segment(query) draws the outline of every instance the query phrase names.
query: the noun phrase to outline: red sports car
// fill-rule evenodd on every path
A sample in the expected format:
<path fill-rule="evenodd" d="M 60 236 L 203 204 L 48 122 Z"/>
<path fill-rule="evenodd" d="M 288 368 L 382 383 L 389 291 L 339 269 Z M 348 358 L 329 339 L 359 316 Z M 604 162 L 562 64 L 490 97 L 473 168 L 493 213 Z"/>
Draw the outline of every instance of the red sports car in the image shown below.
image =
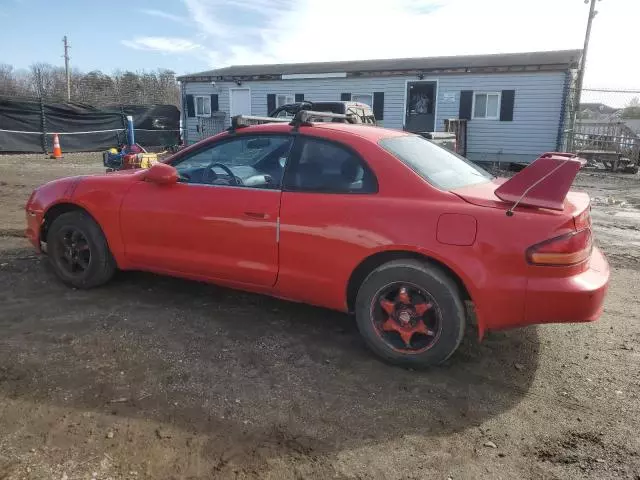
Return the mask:
<path fill-rule="evenodd" d="M 589 196 L 568 191 L 581 162 L 567 154 L 547 153 L 509 180 L 495 178 L 482 169 L 416 135 L 372 126 L 295 121 L 291 123 L 272 123 L 234 128 L 187 148 L 148 169 L 60 179 L 35 189 L 27 204 L 28 237 L 39 251 L 44 243 L 53 268 L 62 281 L 79 288 L 92 288 L 108 282 L 116 270 L 142 270 L 209 282 L 355 314 L 360 331 L 369 347 L 387 361 L 412 366 L 436 365 L 453 354 L 462 339 L 466 324 L 465 301 L 473 301 L 479 332 L 538 323 L 594 321 L 601 313 L 609 277 L 608 263 L 592 241 Z"/>

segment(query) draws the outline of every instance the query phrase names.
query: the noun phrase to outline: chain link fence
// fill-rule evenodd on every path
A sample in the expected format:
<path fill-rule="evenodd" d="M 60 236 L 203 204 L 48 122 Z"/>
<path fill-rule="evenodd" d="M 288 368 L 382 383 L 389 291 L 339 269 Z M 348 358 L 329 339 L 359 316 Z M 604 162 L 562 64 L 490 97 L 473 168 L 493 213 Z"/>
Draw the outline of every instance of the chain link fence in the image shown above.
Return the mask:
<path fill-rule="evenodd" d="M 586 158 L 592 165 L 607 168 L 611 170 L 637 171 L 637 166 L 640 162 L 640 90 L 630 89 L 586 88 L 582 90 L 580 106 L 576 109 L 573 103 L 575 96 L 571 91 L 566 106 L 566 121 L 562 143 L 564 150 L 575 152 Z"/>
<path fill-rule="evenodd" d="M 212 112 L 210 117 L 198 117 L 198 123 L 199 141 L 218 134 L 226 129 L 226 120 L 227 116 L 226 112 Z"/>

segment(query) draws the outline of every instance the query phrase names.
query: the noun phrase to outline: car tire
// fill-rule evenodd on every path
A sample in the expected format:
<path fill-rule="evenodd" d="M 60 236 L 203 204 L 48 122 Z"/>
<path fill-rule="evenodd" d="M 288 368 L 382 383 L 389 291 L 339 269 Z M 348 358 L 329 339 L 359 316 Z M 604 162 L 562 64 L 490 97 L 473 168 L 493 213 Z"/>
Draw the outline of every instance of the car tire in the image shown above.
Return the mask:
<path fill-rule="evenodd" d="M 355 309 L 356 319 L 359 330 L 369 348 L 375 353 L 389 363 L 416 368 L 424 368 L 440 364 L 449 358 L 457 349 L 464 335 L 465 323 L 465 308 L 457 285 L 447 273 L 437 266 L 416 260 L 407 259 L 391 261 L 382 265 L 369 274 L 362 284 L 357 295 Z M 429 334 L 412 332 L 416 325 L 421 319 Z M 406 343 L 403 335 L 407 335 L 405 327 L 410 331 L 410 344 Z M 398 298 L 407 293 L 403 301 L 410 297 L 410 303 L 398 302 Z M 429 309 L 419 316 L 418 306 L 420 310 Z M 412 306 L 413 301 L 421 303 Z M 398 285 L 398 294 L 394 293 Z M 416 346 L 417 341 L 423 342 Z"/>
<path fill-rule="evenodd" d="M 59 215 L 52 223 L 48 230 L 47 239 L 47 252 L 51 266 L 58 277 L 66 284 L 77 288 L 86 289 L 97 287 L 106 283 L 112 278 L 116 270 L 116 263 L 110 251 L 105 237 L 99 225 L 86 213 L 82 211 L 73 211 Z"/>

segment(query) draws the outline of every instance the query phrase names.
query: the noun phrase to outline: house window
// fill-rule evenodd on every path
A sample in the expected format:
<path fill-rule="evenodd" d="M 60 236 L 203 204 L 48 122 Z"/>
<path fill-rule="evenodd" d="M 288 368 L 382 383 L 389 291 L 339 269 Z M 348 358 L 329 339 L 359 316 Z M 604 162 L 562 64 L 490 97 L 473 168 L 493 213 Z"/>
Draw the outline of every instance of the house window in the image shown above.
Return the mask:
<path fill-rule="evenodd" d="M 195 117 L 211 117 L 211 96 L 194 96 L 195 106 Z"/>
<path fill-rule="evenodd" d="M 500 103 L 501 97 L 500 93 L 479 93 L 474 92 L 473 111 L 472 118 L 477 119 L 499 119 Z"/>
<path fill-rule="evenodd" d="M 352 101 L 356 102 L 363 103 L 370 106 L 371 108 L 373 105 L 373 96 L 374 95 L 366 93 L 368 94 L 352 94 L 351 99 Z"/>
<path fill-rule="evenodd" d="M 294 103 L 294 96 L 289 94 L 280 94 L 276 95 L 276 108 L 278 108 L 286 104 Z"/>

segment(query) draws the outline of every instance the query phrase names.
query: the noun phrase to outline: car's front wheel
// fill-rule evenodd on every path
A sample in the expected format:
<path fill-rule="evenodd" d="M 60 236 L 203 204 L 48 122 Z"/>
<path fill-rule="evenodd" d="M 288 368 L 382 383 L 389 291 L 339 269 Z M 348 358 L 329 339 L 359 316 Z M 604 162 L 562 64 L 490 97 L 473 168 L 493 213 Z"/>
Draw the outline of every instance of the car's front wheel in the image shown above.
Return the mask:
<path fill-rule="evenodd" d="M 65 283 L 78 288 L 88 289 L 99 286 L 109 281 L 115 272 L 116 265 L 110 251 L 105 237 L 99 225 L 87 214 L 81 211 L 71 211 L 58 216 L 52 223 L 48 230 L 47 239 L 47 251 L 50 263 L 57 276 Z"/>
<path fill-rule="evenodd" d="M 391 261 L 380 266 L 367 277 L 359 289 L 356 301 L 356 316 L 358 327 L 369 348 L 390 363 L 413 367 L 425 367 L 440 364 L 452 355 L 458 347 L 464 335 L 465 311 L 457 285 L 442 269 L 424 262 L 407 259 Z"/>

